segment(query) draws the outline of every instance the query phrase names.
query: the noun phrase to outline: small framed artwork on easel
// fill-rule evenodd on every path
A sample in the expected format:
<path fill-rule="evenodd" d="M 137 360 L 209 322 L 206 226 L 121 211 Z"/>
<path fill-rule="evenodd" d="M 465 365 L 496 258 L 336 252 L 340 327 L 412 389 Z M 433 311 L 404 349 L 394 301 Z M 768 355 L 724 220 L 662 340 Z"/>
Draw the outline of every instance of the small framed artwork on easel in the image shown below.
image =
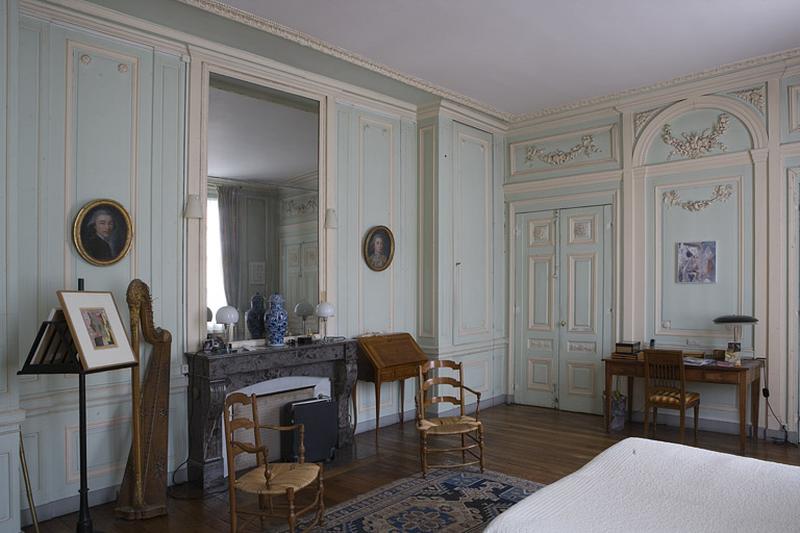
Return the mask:
<path fill-rule="evenodd" d="M 127 367 L 138 362 L 138 358 L 132 349 L 117 307 L 111 292 L 71 291 L 58 291 L 58 296 L 73 338 L 78 348 L 82 366 L 86 373 L 101 369 L 105 370 L 117 367 Z"/>

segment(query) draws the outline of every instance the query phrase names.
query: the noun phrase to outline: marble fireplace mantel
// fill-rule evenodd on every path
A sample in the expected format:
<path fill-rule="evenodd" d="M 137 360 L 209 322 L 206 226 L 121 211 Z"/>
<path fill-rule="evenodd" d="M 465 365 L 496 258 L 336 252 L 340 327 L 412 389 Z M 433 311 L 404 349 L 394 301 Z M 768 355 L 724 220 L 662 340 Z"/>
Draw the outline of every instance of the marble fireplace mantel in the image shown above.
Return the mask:
<path fill-rule="evenodd" d="M 352 433 L 348 402 L 357 377 L 357 342 L 353 340 L 335 342 L 276 348 L 266 347 L 239 353 L 214 355 L 203 353 L 186 353 L 189 367 L 189 450 L 188 473 L 189 480 L 200 485 L 204 490 L 217 485 L 223 480 L 224 451 L 222 445 L 221 415 L 227 394 L 258 383 L 286 376 L 303 376 L 329 378 L 331 382 L 331 395 L 337 403 L 338 415 L 338 447 L 352 443 Z"/>

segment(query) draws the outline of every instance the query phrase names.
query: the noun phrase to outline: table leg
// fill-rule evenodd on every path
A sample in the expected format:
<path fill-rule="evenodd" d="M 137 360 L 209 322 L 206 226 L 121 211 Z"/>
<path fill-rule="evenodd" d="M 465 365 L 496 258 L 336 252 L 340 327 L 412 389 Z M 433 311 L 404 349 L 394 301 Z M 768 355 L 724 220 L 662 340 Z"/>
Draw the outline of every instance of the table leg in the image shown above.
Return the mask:
<path fill-rule="evenodd" d="M 376 378 L 375 383 L 375 400 L 376 404 L 375 409 L 375 413 L 376 419 L 375 424 L 375 435 L 377 440 L 380 421 L 380 408 L 381 402 L 380 398 L 381 394 L 381 381 Z"/>
<path fill-rule="evenodd" d="M 739 436 L 740 452 L 744 454 L 746 445 L 746 415 L 747 393 L 747 386 L 746 373 L 740 373 L 738 388 L 738 395 L 739 399 L 738 403 L 739 415 Z"/>
<path fill-rule="evenodd" d="M 605 426 L 606 432 L 610 432 L 610 418 L 612 386 L 612 376 L 607 366 L 606 365 L 605 376 L 605 405 L 604 414 Z"/>
<path fill-rule="evenodd" d="M 627 413 L 628 421 L 630 422 L 632 421 L 633 405 L 633 398 L 634 376 L 628 376 L 627 381 L 627 393 L 628 397 L 627 402 Z"/>
<path fill-rule="evenodd" d="M 760 387 L 760 372 L 757 372 L 751 384 L 751 389 L 750 393 L 751 397 L 751 416 L 752 436 L 755 442 L 757 442 L 758 438 L 760 399 L 761 392 Z"/>
<path fill-rule="evenodd" d="M 405 379 L 399 379 L 400 393 L 400 407 L 399 420 L 401 427 L 404 422 L 404 402 L 405 390 L 404 392 L 405 386 Z"/>

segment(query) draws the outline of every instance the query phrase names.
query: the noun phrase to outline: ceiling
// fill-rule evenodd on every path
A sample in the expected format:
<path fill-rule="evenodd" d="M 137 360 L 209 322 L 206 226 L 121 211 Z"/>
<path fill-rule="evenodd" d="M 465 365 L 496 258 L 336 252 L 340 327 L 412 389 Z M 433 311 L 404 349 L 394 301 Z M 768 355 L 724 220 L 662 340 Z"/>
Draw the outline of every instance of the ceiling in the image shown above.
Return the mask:
<path fill-rule="evenodd" d="M 318 147 L 318 116 L 316 102 L 236 81 L 226 79 L 213 82 L 209 92 L 208 145 L 208 175 L 212 177 L 242 180 L 272 184 L 282 183 L 289 179 L 317 171 Z"/>
<path fill-rule="evenodd" d="M 799 47 L 800 1 L 796 0 L 558 0 L 401 0 L 223 0 L 228 5 L 277 22 L 407 74 L 449 89 L 510 114 L 521 115 L 656 83 L 753 57 Z"/>

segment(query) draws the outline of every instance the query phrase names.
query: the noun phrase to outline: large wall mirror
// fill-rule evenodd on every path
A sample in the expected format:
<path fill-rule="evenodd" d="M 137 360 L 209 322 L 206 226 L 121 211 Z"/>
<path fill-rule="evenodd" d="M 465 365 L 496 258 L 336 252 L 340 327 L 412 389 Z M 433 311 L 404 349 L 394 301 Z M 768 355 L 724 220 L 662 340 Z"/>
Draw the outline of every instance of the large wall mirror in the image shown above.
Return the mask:
<path fill-rule="evenodd" d="M 300 334 L 317 331 L 317 323 L 313 316 L 304 321 L 302 315 L 313 309 L 319 298 L 319 140 L 320 114 L 318 101 L 212 73 L 208 95 L 208 181 L 206 243 L 206 301 L 209 332 L 221 332 L 232 314 L 227 306 L 237 309 L 238 319 L 232 326 L 233 340 L 264 339 L 263 316 L 267 310 L 270 295 L 277 293 L 283 297 L 288 315 L 288 334 Z M 253 318 L 261 315 L 262 329 Z"/>

